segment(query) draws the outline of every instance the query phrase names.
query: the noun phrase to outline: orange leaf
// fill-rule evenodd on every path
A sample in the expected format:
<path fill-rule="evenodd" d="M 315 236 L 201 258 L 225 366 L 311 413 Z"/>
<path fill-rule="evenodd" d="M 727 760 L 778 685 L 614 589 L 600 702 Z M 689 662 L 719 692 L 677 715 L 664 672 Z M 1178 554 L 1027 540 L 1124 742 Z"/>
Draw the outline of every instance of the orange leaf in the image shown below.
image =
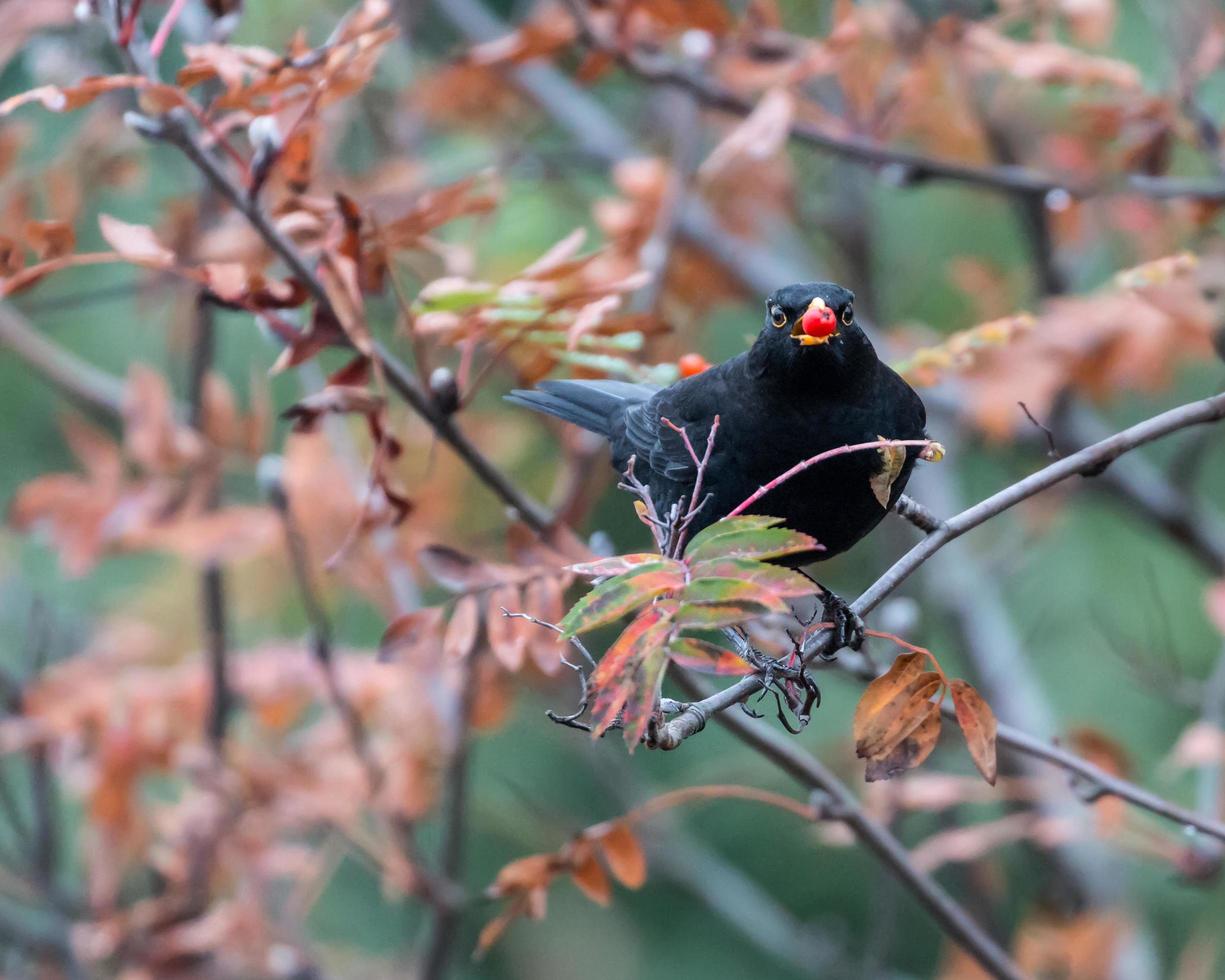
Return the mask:
<path fill-rule="evenodd" d="M 616 821 L 611 824 L 607 832 L 597 839 L 611 872 L 624 886 L 636 890 L 645 883 L 647 875 L 647 867 L 645 855 L 635 834 L 624 821 Z"/>
<path fill-rule="evenodd" d="M 995 785 L 997 773 L 996 742 L 996 719 L 989 705 L 970 684 L 963 680 L 958 679 L 951 682 L 950 688 L 958 722 L 966 739 L 968 749 L 978 770 L 989 784 Z"/>
<path fill-rule="evenodd" d="M 602 906 L 607 906 L 611 898 L 611 887 L 606 874 L 592 849 L 588 845 L 576 861 L 571 873 L 575 885 L 591 900 Z"/>
<path fill-rule="evenodd" d="M 907 735 L 898 741 L 887 751 L 874 756 L 866 763 L 865 780 L 869 782 L 889 779 L 919 765 L 930 755 L 938 740 L 941 728 L 941 715 L 939 705 L 934 702 L 928 702 L 919 722 Z"/>
<path fill-rule="evenodd" d="M 464 595 L 457 601 L 445 634 L 443 645 L 444 656 L 453 659 L 464 659 L 470 654 L 476 642 L 480 621 L 480 613 L 478 601 L 474 595 Z"/>

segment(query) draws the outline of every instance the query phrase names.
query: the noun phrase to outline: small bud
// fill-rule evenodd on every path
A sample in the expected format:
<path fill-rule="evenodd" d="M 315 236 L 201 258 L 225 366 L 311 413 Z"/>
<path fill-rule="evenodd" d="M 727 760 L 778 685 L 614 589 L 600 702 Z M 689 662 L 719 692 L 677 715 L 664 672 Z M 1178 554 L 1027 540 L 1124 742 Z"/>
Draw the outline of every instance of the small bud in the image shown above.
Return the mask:
<path fill-rule="evenodd" d="M 435 405 L 443 414 L 449 416 L 460 408 L 460 401 L 458 388 L 454 374 L 448 367 L 437 367 L 430 375 L 428 384 Z"/>

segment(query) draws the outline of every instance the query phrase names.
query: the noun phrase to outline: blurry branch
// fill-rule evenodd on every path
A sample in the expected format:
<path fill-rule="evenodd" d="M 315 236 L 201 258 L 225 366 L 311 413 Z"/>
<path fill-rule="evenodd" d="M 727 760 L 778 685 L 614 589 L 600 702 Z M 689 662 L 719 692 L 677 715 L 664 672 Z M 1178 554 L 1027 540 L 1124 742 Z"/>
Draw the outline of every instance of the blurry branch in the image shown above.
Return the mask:
<path fill-rule="evenodd" d="M 210 681 L 210 701 L 206 723 L 208 739 L 215 752 L 220 753 L 234 700 L 227 676 L 227 624 L 224 573 L 220 564 L 212 561 L 201 570 L 200 579 L 203 634 Z M 214 360 L 216 343 L 214 310 L 202 293 L 197 296 L 194 308 L 188 382 L 189 424 L 203 435 L 206 420 L 205 389 Z M 215 510 L 220 502 L 220 471 L 214 466 L 209 466 L 203 477 L 210 481 L 205 506 L 207 510 Z"/>
<path fill-rule="evenodd" d="M 610 165 L 628 159 L 649 156 L 596 98 L 554 67 L 535 61 L 507 68 L 507 75 L 562 129 L 571 135 L 584 152 Z M 717 261 L 750 292 L 766 296 L 782 282 L 805 281 L 810 278 L 811 265 L 792 251 L 771 251 L 724 228 L 708 205 L 697 194 L 685 193 L 679 201 L 675 224 L 678 233 Z M 477 0 L 435 0 L 434 9 L 471 43 L 483 43 L 506 35 L 510 29 Z M 402 17 L 409 17 L 414 0 L 398 0 Z"/>
<path fill-rule="evenodd" d="M 1225 393 L 1186 404 L 1158 415 L 1095 443 L 1078 452 L 1058 460 L 948 519 L 897 561 L 850 606 L 860 617 L 868 614 L 932 556 L 951 541 L 1040 492 L 1075 475 L 1096 472 L 1126 452 L 1191 426 L 1225 419 Z M 760 689 L 762 681 L 756 676 L 749 676 L 690 707 L 659 728 L 656 745 L 665 749 L 675 748 L 686 738 L 702 729 L 710 716 L 724 711 Z M 806 663 L 830 651 L 833 635 L 827 630 L 815 635 L 803 657 Z"/>
<path fill-rule="evenodd" d="M 382 782 L 382 775 L 369 749 L 365 728 L 358 712 L 342 690 L 334 662 L 331 625 L 314 583 L 305 541 L 294 515 L 280 472 L 281 462 L 279 458 L 265 457 L 260 466 L 260 477 L 266 494 L 281 518 L 288 558 L 310 628 L 310 646 L 322 673 L 328 697 L 344 726 L 354 752 L 365 772 L 371 798 L 375 796 Z"/>
<path fill-rule="evenodd" d="M 1214 575 L 1225 575 L 1225 519 L 1217 511 L 1200 503 L 1171 482 L 1156 466 L 1141 457 L 1129 457 L 1111 466 L 1094 483 L 1108 490 L 1183 546 Z M 1080 447 L 1102 439 L 1106 430 L 1104 422 L 1087 407 L 1070 400 L 1053 421 L 1060 444 Z"/>
<path fill-rule="evenodd" d="M 931 180 L 949 180 L 989 190 L 1040 198 L 1053 191 L 1064 191 L 1079 199 L 1121 190 L 1157 199 L 1190 198 L 1208 202 L 1225 202 L 1225 180 L 1188 178 L 1125 174 L 1103 183 L 1072 183 L 1043 172 L 1011 164 L 988 166 L 970 164 L 890 147 L 860 136 L 836 136 L 811 123 L 800 120 L 791 122 L 791 138 L 818 149 L 864 165 L 889 168 L 892 181 L 901 187 Z M 650 83 L 682 88 L 709 108 L 745 117 L 753 110 L 754 104 L 707 74 L 662 54 L 626 48 L 601 36 L 588 16 L 582 0 L 565 0 L 584 41 L 590 48 L 613 57 L 626 71 Z"/>
<path fill-rule="evenodd" d="M 474 650 L 464 662 L 460 674 L 453 742 L 444 777 L 441 809 L 442 837 L 439 849 L 438 873 L 443 880 L 457 883 L 462 879 L 465 829 L 467 825 L 467 801 L 471 746 L 471 724 L 476 688 L 475 667 L 478 654 Z M 443 980 L 448 974 L 448 964 L 455 949 L 462 910 L 457 903 L 436 903 L 433 907 L 429 938 L 420 977 L 424 980 Z"/>
<path fill-rule="evenodd" d="M 650 867 L 691 893 L 726 924 L 768 956 L 799 971 L 804 975 L 838 976 L 846 954 L 845 943 L 833 928 L 824 928 L 799 919 L 763 887 L 670 815 L 655 816 L 652 834 L 642 836 Z M 629 766 L 627 756 L 602 753 L 594 757 L 608 774 L 608 783 L 626 809 L 631 809 L 640 799 L 654 797 L 659 793 L 639 771 Z"/>
<path fill-rule="evenodd" d="M 83 406 L 112 418 L 119 418 L 122 408 L 124 386 L 122 380 L 96 368 L 39 333 L 28 320 L 10 305 L 0 302 L 0 345 L 12 351 L 15 355 L 71 398 Z"/>
<path fill-rule="evenodd" d="M 727 712 L 719 715 L 719 721 L 740 741 L 753 748 L 816 794 L 814 804 L 823 818 L 844 823 L 867 848 L 905 885 L 948 935 L 968 952 L 994 977 L 1021 978 L 1021 972 L 995 940 L 933 879 L 915 866 L 902 843 L 866 813 L 850 790 L 816 758 L 806 753 L 793 742 L 773 731 L 754 724 L 742 714 Z M 676 671 L 674 677 L 691 696 L 703 696 L 706 692 L 703 685 L 685 672 Z"/>

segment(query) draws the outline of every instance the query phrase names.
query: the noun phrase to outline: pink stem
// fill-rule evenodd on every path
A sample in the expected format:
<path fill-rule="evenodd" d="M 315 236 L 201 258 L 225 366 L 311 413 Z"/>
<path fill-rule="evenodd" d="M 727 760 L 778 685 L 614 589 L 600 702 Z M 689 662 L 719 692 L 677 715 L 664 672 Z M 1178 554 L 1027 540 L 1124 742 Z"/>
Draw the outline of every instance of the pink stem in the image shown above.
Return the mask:
<path fill-rule="evenodd" d="M 154 58 L 160 56 L 172 30 L 186 4 L 186 0 L 173 0 L 170 7 L 160 24 L 150 44 L 150 52 Z"/>
<path fill-rule="evenodd" d="M 879 440 L 875 441 L 837 447 L 801 461 L 757 490 L 725 516 L 734 517 L 744 512 L 769 492 L 799 473 L 827 459 L 853 452 L 886 447 L 907 447 L 911 446 L 926 447 L 932 445 L 932 440 Z"/>

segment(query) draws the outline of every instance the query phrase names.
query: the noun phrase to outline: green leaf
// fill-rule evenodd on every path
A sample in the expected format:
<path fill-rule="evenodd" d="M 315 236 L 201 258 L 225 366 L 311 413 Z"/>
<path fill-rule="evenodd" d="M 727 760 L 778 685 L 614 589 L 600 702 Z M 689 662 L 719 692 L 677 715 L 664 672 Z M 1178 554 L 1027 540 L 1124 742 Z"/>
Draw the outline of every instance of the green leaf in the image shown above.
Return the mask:
<path fill-rule="evenodd" d="M 691 574 L 694 579 L 710 577 L 748 580 L 765 587 L 776 596 L 783 598 L 794 598 L 812 595 L 818 591 L 817 586 L 809 579 L 800 573 L 784 567 L 749 558 L 716 558 L 692 563 Z"/>
<path fill-rule="evenodd" d="M 786 612 L 788 608 L 786 602 L 765 586 L 752 580 L 720 577 L 693 578 L 678 595 L 678 600 L 684 604 L 719 604 L 749 602 L 757 604 L 777 612 Z"/>
<path fill-rule="evenodd" d="M 708 525 L 691 538 L 686 549 L 686 558 L 691 561 L 709 557 L 718 557 L 722 554 L 717 550 L 705 555 L 706 546 L 723 535 L 744 531 L 771 528 L 781 523 L 783 519 L 759 515 L 742 515 L 732 518 L 725 518 Z"/>
<path fill-rule="evenodd" d="M 660 603 L 643 610 L 622 633 L 602 658 L 590 681 L 597 694 L 592 710 L 594 738 L 604 733 L 624 708 L 625 739 L 632 748 L 641 738 L 652 714 L 667 661 L 666 644 L 674 627 L 671 620 L 672 606 L 667 603 Z"/>
<path fill-rule="evenodd" d="M 751 619 L 759 618 L 774 611 L 772 608 L 752 601 L 739 601 L 726 603 L 682 603 L 674 615 L 675 621 L 680 628 L 701 629 L 714 629 L 737 625 Z"/>
<path fill-rule="evenodd" d="M 686 583 L 683 567 L 678 563 L 661 559 L 653 563 L 645 564 L 597 585 L 573 606 L 559 625 L 565 639 L 613 621 L 662 594 L 682 587 Z"/>
<path fill-rule="evenodd" d="M 775 558 L 822 548 L 814 538 L 801 532 L 775 526 L 780 519 L 749 516 L 741 516 L 717 522 L 707 527 L 695 537 L 686 550 L 686 557 L 691 563 L 716 558 L 747 558 L 758 559 Z"/>

